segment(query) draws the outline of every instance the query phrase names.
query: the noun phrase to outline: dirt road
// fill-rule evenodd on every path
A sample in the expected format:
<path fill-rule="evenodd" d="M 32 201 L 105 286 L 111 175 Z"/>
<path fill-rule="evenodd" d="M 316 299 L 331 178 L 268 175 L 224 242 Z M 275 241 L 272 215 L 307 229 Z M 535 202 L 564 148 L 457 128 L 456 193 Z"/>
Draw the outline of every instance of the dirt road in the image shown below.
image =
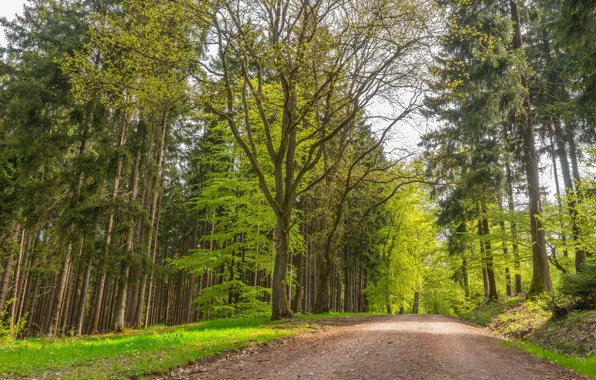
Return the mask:
<path fill-rule="evenodd" d="M 330 331 L 303 336 L 257 350 L 247 350 L 238 355 L 233 355 L 210 362 L 205 362 L 173 372 L 167 379 L 252 379 L 415 379 L 527 379 L 548 380 L 584 379 L 577 374 L 541 360 L 519 350 L 499 345 L 499 340 L 481 329 L 469 326 L 451 318 L 431 315 L 404 315 L 372 318 L 354 325 L 334 328 Z"/>

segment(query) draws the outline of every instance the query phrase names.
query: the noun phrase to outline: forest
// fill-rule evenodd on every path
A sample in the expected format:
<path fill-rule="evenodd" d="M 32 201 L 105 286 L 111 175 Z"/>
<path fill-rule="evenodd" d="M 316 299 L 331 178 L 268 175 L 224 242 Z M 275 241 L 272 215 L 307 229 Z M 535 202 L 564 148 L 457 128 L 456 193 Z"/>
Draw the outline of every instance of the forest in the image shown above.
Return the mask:
<path fill-rule="evenodd" d="M 0 19 L 6 42 L 0 53 L 0 340 L 44 336 L 78 336 L 226 318 L 266 317 L 275 320 L 314 313 L 351 312 L 461 315 L 481 305 L 496 305 L 512 297 L 547 299 L 555 315 L 596 308 L 596 2 L 589 0 L 242 0 L 26 0 L 21 13 Z"/>

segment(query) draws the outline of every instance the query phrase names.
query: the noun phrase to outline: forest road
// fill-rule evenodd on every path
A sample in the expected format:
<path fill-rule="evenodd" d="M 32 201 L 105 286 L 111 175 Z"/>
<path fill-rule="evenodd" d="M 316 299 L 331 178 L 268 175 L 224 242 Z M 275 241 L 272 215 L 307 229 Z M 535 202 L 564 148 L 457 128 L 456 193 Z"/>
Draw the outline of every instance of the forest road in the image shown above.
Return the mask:
<path fill-rule="evenodd" d="M 200 362 L 192 366 L 173 371 L 166 379 L 236 380 L 241 379 L 330 379 L 510 379 L 520 380 L 531 379 L 544 380 L 551 379 L 564 380 L 585 378 L 573 372 L 544 361 L 518 349 L 505 347 L 499 344 L 499 340 L 484 330 L 467 325 L 453 318 L 431 315 L 400 315 L 394 316 L 368 318 L 353 325 L 336 327 L 328 331 L 296 337 L 255 350 L 247 349 L 238 354 L 224 355 L 216 360 Z"/>

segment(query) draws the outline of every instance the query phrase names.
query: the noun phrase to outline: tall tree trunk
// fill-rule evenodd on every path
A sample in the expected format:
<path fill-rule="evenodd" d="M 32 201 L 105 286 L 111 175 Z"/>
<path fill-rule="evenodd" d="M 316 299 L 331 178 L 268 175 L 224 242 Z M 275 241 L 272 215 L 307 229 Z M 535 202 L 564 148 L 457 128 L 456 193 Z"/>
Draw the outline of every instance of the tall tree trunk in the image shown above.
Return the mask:
<path fill-rule="evenodd" d="M 478 220 L 477 225 L 479 241 L 479 245 L 481 257 L 482 267 L 482 274 L 484 294 L 484 298 L 489 300 L 490 294 L 490 286 L 488 274 L 486 255 L 485 244 L 483 236 L 484 234 L 483 229 L 483 225 L 482 220 Z"/>
<path fill-rule="evenodd" d="M 557 154 L 560 150 L 556 148 L 555 143 L 553 137 L 552 128 L 551 130 L 550 140 L 551 152 L 551 156 L 553 168 L 553 176 L 555 183 L 555 187 L 557 200 L 557 204 L 559 212 L 563 213 L 563 209 L 561 199 L 561 194 L 558 175 L 556 159 Z M 564 247 L 564 256 L 568 258 L 568 253 L 566 241 L 567 241 L 567 237 L 563 231 L 561 231 L 561 237 Z M 564 152 L 565 156 L 567 154 Z M 564 145 L 563 148 L 564 151 Z"/>
<path fill-rule="evenodd" d="M 99 263 L 98 276 L 95 292 L 95 303 L 93 309 L 92 316 L 90 320 L 89 331 L 92 334 L 98 333 L 99 329 L 100 316 L 102 313 L 101 305 L 103 304 L 107 270 L 107 262 L 109 250 L 111 244 L 113 225 L 114 227 L 114 211 L 112 207 L 109 213 L 108 220 L 105 232 L 106 236 L 105 241 L 105 246 L 103 256 L 103 261 Z M 116 171 L 112 191 L 112 197 L 113 202 L 117 198 L 120 187 L 120 182 L 122 174 L 123 162 L 123 157 L 121 154 L 118 159 Z M 126 140 L 126 136 L 128 124 L 127 115 L 124 114 L 121 126 L 119 143 L 118 147 L 120 148 L 124 147 Z"/>
<path fill-rule="evenodd" d="M 11 303 L 11 318 L 10 323 L 11 331 L 13 326 L 17 323 L 17 305 L 19 297 L 19 284 L 20 276 L 22 269 L 23 257 L 24 253 L 25 233 L 24 228 L 21 232 L 17 264 L 15 270 L 15 276 L 13 293 L 13 297 L 14 301 Z"/>
<path fill-rule="evenodd" d="M 3 269 L 2 277 L 0 285 L 0 310 L 4 310 L 6 306 L 6 300 L 9 288 L 10 288 L 10 280 L 14 258 L 14 253 L 10 253 L 8 257 Z"/>
<path fill-rule="evenodd" d="M 300 254 L 297 259 L 298 262 L 296 272 L 296 290 L 294 300 L 293 311 L 297 313 L 303 313 L 302 305 L 303 301 L 304 277 L 305 257 L 305 253 Z"/>
<path fill-rule="evenodd" d="M 91 276 L 91 263 L 87 263 L 83 279 L 83 283 L 81 289 L 78 311 L 77 312 L 77 335 L 81 336 L 83 332 L 83 325 L 86 306 L 89 289 L 89 285 Z"/>
<path fill-rule="evenodd" d="M 500 232 L 502 237 L 501 239 L 503 255 L 506 263 L 505 271 L 506 281 L 506 293 L 508 297 L 512 297 L 513 295 L 512 282 L 510 269 L 509 265 L 510 261 L 509 255 L 509 251 L 505 237 L 505 222 L 502 218 L 499 222 Z M 503 208 L 502 203 L 503 205 L 502 193 L 500 193 L 499 200 L 499 210 L 503 213 Z"/>
<path fill-rule="evenodd" d="M 496 285 L 496 281 L 494 271 L 494 265 L 491 244 L 490 240 L 486 240 L 485 244 L 486 266 L 489 285 L 489 300 L 493 302 L 498 301 L 498 294 Z M 483 226 L 483 231 L 484 235 L 490 234 L 488 219 L 484 218 L 482 219 Z"/>
<path fill-rule="evenodd" d="M 522 284 L 521 267 L 518 242 L 517 225 L 515 222 L 510 222 L 510 226 L 512 241 L 515 283 L 515 294 L 522 294 Z M 505 164 L 506 166 L 507 195 L 508 211 L 513 214 L 515 212 L 515 208 L 513 196 L 513 177 L 511 167 L 508 159 Z M 510 145 L 507 128 L 506 126 L 505 133 L 507 144 Z"/>
<path fill-rule="evenodd" d="M 48 334 L 53 335 L 59 333 L 58 328 L 59 330 L 60 315 L 62 308 L 63 301 L 67 280 L 68 274 L 70 270 L 72 246 L 72 241 L 70 241 L 63 260 L 63 264 L 60 272 L 58 276 L 58 281 L 54 293 L 54 298 L 51 315 L 51 321 L 48 327 Z"/>
<path fill-rule="evenodd" d="M 546 249 L 546 240 L 542 222 L 540 218 L 541 208 L 541 203 L 540 184 L 538 166 L 538 156 L 536 152 L 534 130 L 530 98 L 528 93 L 525 93 L 523 101 L 524 110 L 522 134 L 523 141 L 524 161 L 526 173 L 529 197 L 529 207 L 531 223 L 531 230 L 533 261 L 533 274 L 529 294 L 534 295 L 544 292 L 552 292 L 552 285 L 550 275 L 549 261 Z M 510 0 L 511 12 L 511 17 L 514 24 L 513 49 L 523 49 L 520 20 L 517 5 L 515 0 Z M 528 89 L 527 80 L 524 74 L 522 78 L 522 85 L 527 92 Z"/>
<path fill-rule="evenodd" d="M 351 312 L 352 308 L 350 293 L 349 289 L 350 283 L 350 279 L 349 256 L 349 250 L 347 247 L 345 252 L 344 269 L 344 312 Z"/>
<path fill-rule="evenodd" d="M 114 322 L 113 329 L 120 332 L 125 326 L 125 313 L 127 302 L 127 296 L 130 268 L 129 261 L 133 254 L 133 242 L 135 229 L 134 218 L 131 213 L 129 224 L 129 228 L 126 239 L 126 255 L 128 256 L 121 259 L 121 265 L 122 267 L 121 276 L 117 282 L 117 293 L 114 314 Z M 141 162 L 141 143 L 137 149 L 132 174 L 131 173 L 130 196 L 129 200 L 131 208 L 135 208 L 138 192 L 139 173 Z M 143 133 L 141 131 L 139 135 Z"/>
<path fill-rule="evenodd" d="M 570 128 L 567 133 L 567 138 L 566 139 L 569 145 L 569 157 L 570 157 L 573 175 L 576 187 L 576 193 L 577 203 L 581 202 L 582 193 L 581 192 L 581 179 L 579 171 L 579 166 L 577 156 L 577 149 L 573 135 L 573 134 Z M 585 262 L 586 258 L 591 256 L 591 252 L 587 252 L 580 248 L 576 254 L 576 270 L 582 271 L 580 270 Z M 582 235 L 581 234 L 581 228 L 578 232 L 578 236 Z M 578 226 L 582 223 L 578 221 Z M 578 220 L 580 217 L 578 214 Z M 577 215 L 577 209 L 576 212 Z"/>
<path fill-rule="evenodd" d="M 568 208 L 571 219 L 573 240 L 577 244 L 581 235 L 581 228 L 578 221 L 577 204 L 577 194 L 574 185 L 566 148 L 566 141 L 570 136 L 564 135 L 559 121 L 554 123 L 554 131 L 557 150 L 557 154 L 559 158 L 566 194 L 569 198 L 568 203 Z M 576 271 L 580 271 L 581 266 L 585 260 L 585 252 L 581 247 L 575 246 L 575 261 Z"/>

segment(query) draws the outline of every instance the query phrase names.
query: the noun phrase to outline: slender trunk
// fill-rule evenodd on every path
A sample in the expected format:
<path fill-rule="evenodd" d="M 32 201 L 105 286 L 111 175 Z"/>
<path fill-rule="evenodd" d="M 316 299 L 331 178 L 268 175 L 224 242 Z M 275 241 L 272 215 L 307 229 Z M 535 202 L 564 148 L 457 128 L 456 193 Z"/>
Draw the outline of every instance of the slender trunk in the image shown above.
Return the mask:
<path fill-rule="evenodd" d="M 553 137 L 552 128 L 551 131 L 550 138 L 551 156 L 553 168 L 553 177 L 555 182 L 555 186 L 557 202 L 558 209 L 561 214 L 563 210 L 561 199 L 561 194 L 558 175 L 557 165 L 556 160 L 557 153 L 560 150 L 556 148 Z M 561 238 L 564 248 L 564 256 L 568 258 L 567 239 L 565 233 L 561 230 Z M 564 145 L 563 148 L 564 151 Z"/>
<path fill-rule="evenodd" d="M 483 236 L 484 235 L 483 228 L 483 224 L 481 220 L 478 220 L 477 224 L 479 241 L 479 245 L 481 257 L 482 267 L 482 272 L 484 295 L 484 299 L 489 299 L 490 295 L 490 286 L 488 274 L 486 255 L 485 244 Z"/>
<path fill-rule="evenodd" d="M 349 294 L 350 271 L 349 268 L 349 249 L 346 249 L 345 255 L 344 268 L 344 312 L 350 312 L 352 308 L 351 301 Z"/>
<path fill-rule="evenodd" d="M 493 254 L 492 256 L 491 242 L 486 239 L 485 244 L 486 266 L 489 285 L 489 300 L 493 302 L 498 301 L 498 296 L 494 271 Z M 483 232 L 486 236 L 490 233 L 488 219 L 484 218 L 482 222 L 483 224 Z"/>
<path fill-rule="evenodd" d="M 510 222 L 510 227 L 512 240 L 513 260 L 515 283 L 515 294 L 522 294 L 522 283 L 521 268 L 519 250 L 517 239 L 518 238 L 517 229 L 517 224 L 514 222 Z M 515 207 L 513 197 L 513 176 L 509 160 L 505 162 L 506 168 L 507 194 L 508 211 L 512 214 L 515 212 Z M 508 129 L 511 125 L 505 127 L 505 139 L 508 145 L 510 144 L 508 133 Z"/>
<path fill-rule="evenodd" d="M 116 331 L 122 330 L 125 326 L 125 313 L 127 301 L 128 283 L 130 270 L 129 259 L 133 254 L 133 243 L 135 226 L 134 223 L 134 219 L 131 214 L 130 224 L 126 240 L 126 256 L 121 261 L 122 270 L 120 279 L 117 282 L 117 291 L 113 329 Z M 141 160 L 141 149 L 139 145 L 137 152 L 131 177 L 130 194 L 130 205 L 134 207 L 137 199 L 138 193 L 139 172 Z"/>
<path fill-rule="evenodd" d="M 466 255 L 464 254 L 462 257 L 462 271 L 464 290 L 464 294 L 466 299 L 468 299 L 470 295 L 469 290 L 469 281 L 468 264 Z"/>
<path fill-rule="evenodd" d="M 464 294 L 466 299 L 469 298 L 469 281 L 468 266 L 468 262 L 466 254 L 466 246 L 462 245 L 463 248 L 461 253 L 462 257 L 462 265 L 461 265 L 463 281 Z M 467 230 L 466 223 L 462 221 L 458 226 L 456 231 L 459 239 L 463 239 Z"/>
<path fill-rule="evenodd" d="M 585 260 L 586 254 L 582 248 L 577 246 L 579 240 L 581 235 L 581 229 L 578 218 L 577 205 L 577 193 L 574 187 L 574 179 L 570 170 L 570 164 L 568 160 L 566 146 L 565 144 L 567 139 L 572 139 L 572 136 L 565 135 L 562 130 L 560 123 L 556 122 L 554 124 L 554 131 L 557 148 L 557 153 L 560 162 L 562 175 L 567 197 L 569 197 L 568 202 L 568 208 L 571 219 L 572 226 L 572 233 L 573 239 L 576 244 L 575 251 L 575 261 L 576 271 L 580 271 L 582 265 Z M 572 151 L 575 152 L 575 149 L 570 149 L 570 155 L 573 156 Z M 579 173 L 575 173 L 575 168 L 573 173 L 579 175 Z M 571 166 L 577 166 L 577 164 Z"/>
<path fill-rule="evenodd" d="M 419 310 L 419 293 L 417 290 L 414 294 L 414 298 L 412 310 L 412 314 L 418 314 Z"/>
<path fill-rule="evenodd" d="M 570 129 L 567 134 L 567 141 L 569 145 L 569 152 L 571 163 L 574 181 L 576 186 L 576 202 L 580 204 L 582 195 L 581 190 L 581 180 L 577 156 L 577 149 L 573 135 Z M 576 250 L 576 270 L 581 272 L 581 269 L 586 260 L 586 257 L 590 257 L 591 253 L 586 251 L 579 246 Z M 581 222 L 579 221 L 580 217 L 579 214 L 577 217 L 578 221 L 578 238 L 582 234 L 580 226 Z M 574 205 L 574 209 L 577 216 L 576 205 Z"/>
<path fill-rule="evenodd" d="M 152 258 L 152 268 L 150 277 L 146 310 L 146 315 L 145 327 L 147 327 L 147 318 L 150 308 L 150 303 L 151 289 L 153 278 L 153 266 L 155 263 L 155 257 L 157 242 L 157 233 L 159 221 L 158 202 L 161 202 L 160 192 L 161 183 L 163 179 L 163 168 L 167 153 L 167 146 L 166 141 L 168 128 L 167 119 L 167 113 L 164 111 L 162 118 L 162 126 L 160 142 L 160 147 L 157 164 L 157 172 L 152 186 L 153 192 L 151 207 L 150 226 L 148 232 L 147 243 L 148 250 L 147 255 Z M 145 289 L 146 275 L 144 274 L 139 294 L 139 303 L 137 307 L 135 322 L 136 327 L 140 327 Z M 152 243 L 155 240 L 155 248 L 151 256 Z M 155 230 L 155 238 L 154 237 L 154 228 Z"/>
<path fill-rule="evenodd" d="M 8 257 L 3 269 L 2 280 L 0 286 L 0 310 L 2 310 L 6 307 L 5 302 L 6 304 L 6 298 L 10 285 L 10 279 L 14 258 L 14 254 L 10 254 Z"/>
<path fill-rule="evenodd" d="M 92 264 L 88 263 L 85 270 L 80 296 L 79 305 L 77 315 L 77 335 L 81 336 L 83 332 L 83 325 L 88 293 L 89 286 L 91 275 L 91 265 Z"/>
<path fill-rule="evenodd" d="M 19 298 L 19 286 L 18 286 L 20 278 L 22 263 L 24 252 L 25 231 L 24 228 L 21 232 L 21 235 L 19 248 L 17 264 L 15 270 L 15 275 L 13 295 L 14 300 L 11 304 L 11 321 L 10 323 L 11 331 L 13 326 L 17 323 L 17 301 Z"/>
<path fill-rule="evenodd" d="M 109 250 L 111 244 L 113 225 L 114 227 L 114 211 L 111 207 L 109 214 L 105 233 L 106 233 L 104 253 L 103 254 L 103 262 L 100 262 L 99 267 L 98 279 L 95 290 L 96 294 L 95 299 L 95 304 L 90 322 L 90 326 L 89 330 L 91 334 L 98 333 L 99 328 L 100 316 L 102 313 L 101 305 L 103 304 L 107 270 L 107 265 Z M 122 172 L 123 162 L 123 155 L 119 156 L 112 191 L 112 200 L 115 200 L 118 194 Z M 121 127 L 119 144 L 119 148 L 122 148 L 126 142 L 126 135 L 128 123 L 126 114 L 124 114 Z"/>
<path fill-rule="evenodd" d="M 54 298 L 51 316 L 51 321 L 48 330 L 48 335 L 53 335 L 58 333 L 61 312 L 68 274 L 70 270 L 72 246 L 72 242 L 70 242 L 66 251 L 64 258 L 62 267 L 60 273 L 58 277 L 58 282 L 56 287 L 54 291 Z"/>
<path fill-rule="evenodd" d="M 297 313 L 303 312 L 302 306 L 303 300 L 304 278 L 305 254 L 301 254 L 298 258 L 298 263 L 296 273 L 296 290 L 295 294 L 294 301 L 293 311 Z"/>
<path fill-rule="evenodd" d="M 502 237 L 501 239 L 503 255 L 506 263 L 505 271 L 506 283 L 506 293 L 508 297 L 512 297 L 513 293 L 510 268 L 509 267 L 510 260 L 509 255 L 509 251 L 505 237 L 505 221 L 501 219 L 499 222 L 500 232 Z M 503 213 L 503 207 L 502 205 L 503 201 L 502 196 L 502 192 L 499 197 L 499 210 Z"/>
<path fill-rule="evenodd" d="M 529 196 L 529 207 L 531 223 L 532 251 L 533 255 L 533 274 L 529 294 L 534 295 L 544 292 L 552 292 L 552 285 L 550 275 L 549 261 L 546 249 L 546 243 L 545 234 L 542 221 L 540 218 L 541 210 L 541 203 L 540 184 L 538 166 L 538 156 L 536 151 L 534 131 L 530 98 L 528 93 L 525 93 L 523 101 L 524 112 L 523 117 L 523 127 L 522 131 L 524 158 Z M 517 5 L 514 0 L 510 0 L 511 12 L 511 17 L 514 24 L 513 49 L 523 49 L 520 20 Z M 528 89 L 527 80 L 525 76 L 522 77 L 522 85 L 526 90 Z"/>

